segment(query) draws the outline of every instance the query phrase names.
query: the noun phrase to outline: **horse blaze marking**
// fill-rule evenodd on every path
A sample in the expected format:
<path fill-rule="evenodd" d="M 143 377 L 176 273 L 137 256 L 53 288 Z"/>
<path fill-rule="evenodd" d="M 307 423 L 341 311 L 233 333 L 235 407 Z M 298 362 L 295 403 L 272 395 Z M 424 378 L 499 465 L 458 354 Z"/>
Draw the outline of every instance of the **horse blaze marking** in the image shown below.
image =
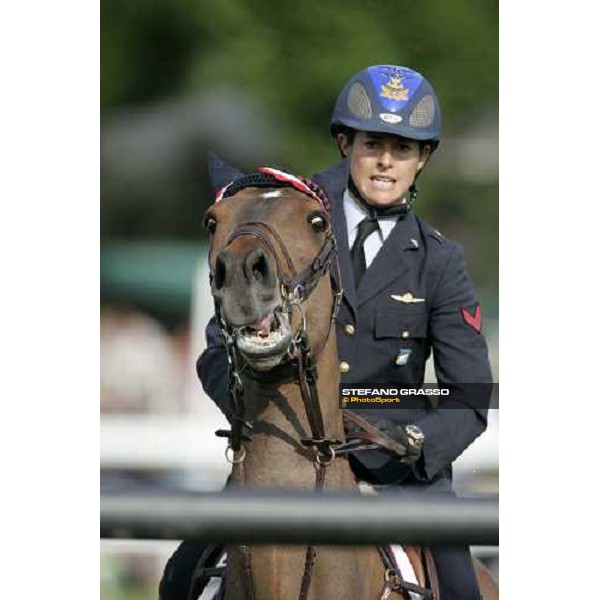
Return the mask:
<path fill-rule="evenodd" d="M 279 197 L 282 195 L 280 190 L 276 190 L 274 191 L 264 192 L 262 195 L 263 198 L 268 198 Z"/>
<path fill-rule="evenodd" d="M 463 318 L 466 323 L 473 328 L 480 334 L 482 326 L 481 312 L 480 305 L 476 305 L 474 313 L 473 315 L 466 306 L 462 308 L 462 312 Z"/>

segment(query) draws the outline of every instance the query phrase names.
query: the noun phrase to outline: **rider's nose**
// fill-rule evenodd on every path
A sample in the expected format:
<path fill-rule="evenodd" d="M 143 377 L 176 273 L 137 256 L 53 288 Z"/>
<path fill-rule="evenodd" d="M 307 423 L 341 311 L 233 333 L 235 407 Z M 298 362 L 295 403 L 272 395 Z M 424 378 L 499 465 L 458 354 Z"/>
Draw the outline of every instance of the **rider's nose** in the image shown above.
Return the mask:
<path fill-rule="evenodd" d="M 265 252 L 262 248 L 255 248 L 248 253 L 244 261 L 244 274 L 247 280 L 251 283 L 258 283 L 265 287 L 272 287 L 275 283 L 275 271 Z"/>
<path fill-rule="evenodd" d="M 384 148 L 379 155 L 379 163 L 381 167 L 385 168 L 389 168 L 392 164 L 392 151 L 388 148 Z"/>

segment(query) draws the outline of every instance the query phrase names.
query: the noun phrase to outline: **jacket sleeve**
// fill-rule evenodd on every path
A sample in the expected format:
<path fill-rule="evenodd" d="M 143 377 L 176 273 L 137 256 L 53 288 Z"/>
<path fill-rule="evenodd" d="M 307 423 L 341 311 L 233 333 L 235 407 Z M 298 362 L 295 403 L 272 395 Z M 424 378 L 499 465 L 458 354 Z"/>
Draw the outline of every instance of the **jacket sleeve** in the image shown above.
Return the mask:
<path fill-rule="evenodd" d="M 204 390 L 220 409 L 231 422 L 232 409 L 227 391 L 228 379 L 228 362 L 227 355 L 215 316 L 212 316 L 206 328 L 206 334 L 207 346 L 198 359 L 196 365 L 197 373 Z"/>
<path fill-rule="evenodd" d="M 429 481 L 441 470 L 449 465 L 484 431 L 487 425 L 487 408 L 491 396 L 493 383 L 486 341 L 480 330 L 480 309 L 471 282 L 467 273 L 463 250 L 460 245 L 446 241 L 453 246 L 433 294 L 430 319 L 430 332 L 436 376 L 440 386 L 451 385 L 452 393 L 448 400 L 440 402 L 438 409 L 430 412 L 416 424 L 426 434 L 421 458 L 413 470 L 417 479 Z M 464 310 L 479 316 L 479 321 L 469 319 Z"/>

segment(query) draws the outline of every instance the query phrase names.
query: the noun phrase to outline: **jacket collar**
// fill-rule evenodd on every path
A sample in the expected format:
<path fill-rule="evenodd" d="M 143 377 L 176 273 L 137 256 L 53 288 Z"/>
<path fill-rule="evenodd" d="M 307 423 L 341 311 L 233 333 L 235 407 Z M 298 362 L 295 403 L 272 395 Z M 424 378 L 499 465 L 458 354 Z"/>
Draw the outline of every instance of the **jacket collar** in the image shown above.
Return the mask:
<path fill-rule="evenodd" d="M 346 189 L 349 175 L 349 168 L 347 159 L 341 159 L 336 165 L 314 175 L 311 179 L 317 183 L 325 192 L 332 202 L 341 199 L 344 190 Z"/>

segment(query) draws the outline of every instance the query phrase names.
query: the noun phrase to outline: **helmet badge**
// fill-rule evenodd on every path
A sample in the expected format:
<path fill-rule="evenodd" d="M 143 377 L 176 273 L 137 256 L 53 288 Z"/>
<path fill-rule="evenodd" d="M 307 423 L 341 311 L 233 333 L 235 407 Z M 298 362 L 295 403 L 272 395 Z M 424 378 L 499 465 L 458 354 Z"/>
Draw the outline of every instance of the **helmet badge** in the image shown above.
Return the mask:
<path fill-rule="evenodd" d="M 400 115 L 395 114 L 391 113 L 380 113 L 379 118 L 383 121 L 390 124 L 396 124 L 402 121 L 403 117 Z"/>
<path fill-rule="evenodd" d="M 402 81 L 406 78 L 403 76 L 394 76 L 392 75 L 387 82 L 381 85 L 381 90 L 380 92 L 381 96 L 394 100 L 408 100 L 408 94 L 409 90 L 403 86 Z"/>

